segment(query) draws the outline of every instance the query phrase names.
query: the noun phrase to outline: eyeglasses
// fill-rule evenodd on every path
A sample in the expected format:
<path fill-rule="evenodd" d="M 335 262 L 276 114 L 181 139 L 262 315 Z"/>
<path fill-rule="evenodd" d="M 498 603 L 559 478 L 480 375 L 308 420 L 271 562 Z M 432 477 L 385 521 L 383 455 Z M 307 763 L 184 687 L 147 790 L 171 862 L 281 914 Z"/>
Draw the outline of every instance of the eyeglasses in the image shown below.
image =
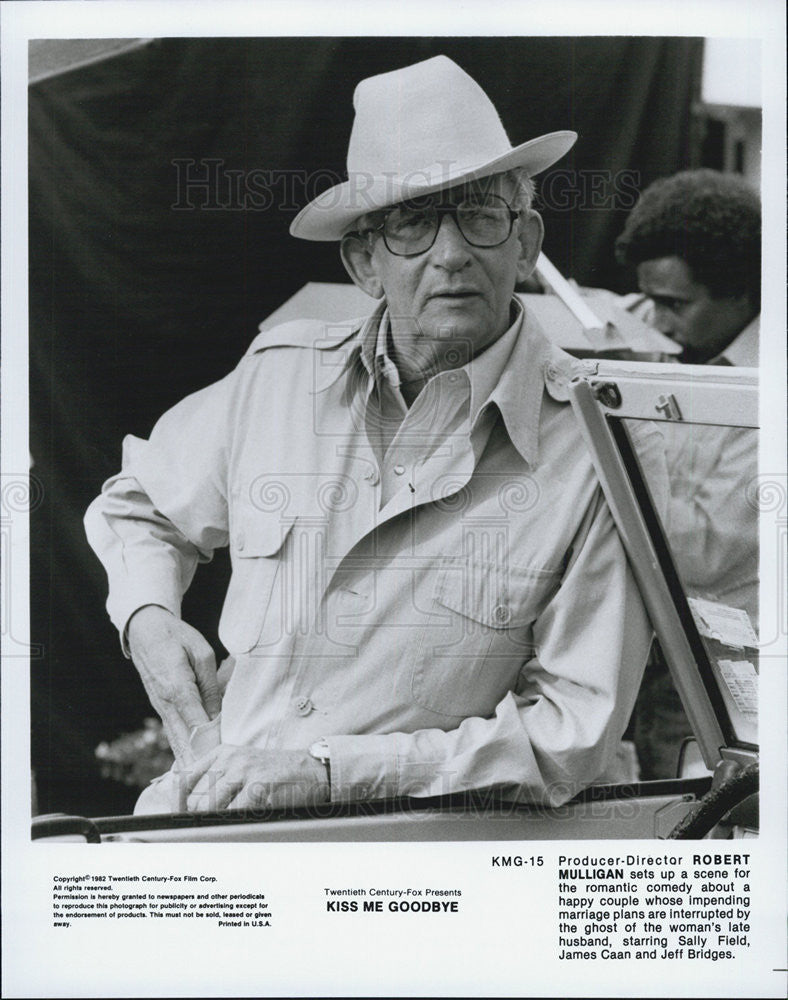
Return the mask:
<path fill-rule="evenodd" d="M 509 237 L 519 212 L 512 209 L 504 199 L 496 195 L 480 193 L 468 196 L 456 203 L 438 204 L 426 198 L 402 203 L 387 211 L 380 225 L 362 231 L 360 235 L 381 232 L 387 249 L 393 254 L 404 257 L 416 256 L 429 250 L 434 245 L 444 214 L 450 214 L 467 243 L 477 248 L 490 248 L 503 244 Z"/>

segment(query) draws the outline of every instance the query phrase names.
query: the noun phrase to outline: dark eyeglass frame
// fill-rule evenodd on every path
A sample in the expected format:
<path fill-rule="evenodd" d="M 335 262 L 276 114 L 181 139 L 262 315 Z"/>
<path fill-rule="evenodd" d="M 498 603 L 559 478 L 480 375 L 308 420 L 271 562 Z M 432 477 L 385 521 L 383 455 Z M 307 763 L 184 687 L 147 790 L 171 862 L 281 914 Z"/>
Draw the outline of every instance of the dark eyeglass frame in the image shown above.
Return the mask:
<path fill-rule="evenodd" d="M 356 235 L 363 237 L 368 237 L 375 233 L 381 233 L 387 250 L 392 254 L 401 257 L 413 257 L 421 255 L 429 251 L 435 243 L 443 220 L 443 216 L 447 214 L 451 215 L 458 230 L 468 244 L 476 248 L 491 249 L 500 246 L 509 239 L 514 225 L 514 221 L 520 217 L 520 210 L 514 210 L 504 198 L 498 195 L 490 194 L 483 196 L 487 199 L 493 199 L 505 206 L 509 213 L 509 227 L 505 237 L 493 244 L 481 243 L 476 243 L 469 239 L 464 230 L 457 213 L 461 207 L 478 196 L 468 196 L 455 203 L 431 203 L 424 206 L 425 209 L 431 209 L 435 212 L 437 221 L 430 243 L 422 249 L 411 252 L 403 252 L 395 250 L 391 247 L 386 236 L 385 226 L 388 218 L 399 206 L 395 206 L 386 211 L 379 225 L 358 231 Z"/>

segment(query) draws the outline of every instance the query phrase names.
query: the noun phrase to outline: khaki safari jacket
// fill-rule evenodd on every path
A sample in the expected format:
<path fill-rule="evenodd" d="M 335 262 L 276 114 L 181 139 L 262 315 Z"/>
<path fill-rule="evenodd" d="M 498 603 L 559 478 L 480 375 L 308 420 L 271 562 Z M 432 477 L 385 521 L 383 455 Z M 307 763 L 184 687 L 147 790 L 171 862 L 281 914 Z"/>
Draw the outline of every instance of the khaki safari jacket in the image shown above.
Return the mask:
<path fill-rule="evenodd" d="M 378 462 L 365 432 L 364 411 L 369 376 L 358 360 L 366 324 L 380 322 L 380 309 L 369 320 L 336 326 L 309 320 L 286 324 L 258 335 L 234 372 L 182 401 L 158 420 L 149 441 L 126 437 L 122 472 L 107 482 L 86 515 L 87 534 L 109 575 L 108 613 L 122 634 L 133 611 L 152 602 L 180 615 L 181 599 L 197 567 L 218 547 L 229 546 L 233 571 L 219 625 L 220 639 L 235 660 L 215 737 L 228 744 L 294 750 L 325 736 L 330 750 L 332 801 L 399 795 L 426 796 L 472 789 L 499 789 L 518 801 L 559 804 L 602 775 L 621 739 L 636 696 L 652 631 L 568 400 L 567 383 L 580 363 L 549 344 L 531 317 L 525 314 L 509 360 L 493 391 L 441 445 L 420 453 L 418 440 L 402 466 L 402 486 L 381 509 Z M 645 427 L 639 453 L 661 454 L 658 432 Z"/>

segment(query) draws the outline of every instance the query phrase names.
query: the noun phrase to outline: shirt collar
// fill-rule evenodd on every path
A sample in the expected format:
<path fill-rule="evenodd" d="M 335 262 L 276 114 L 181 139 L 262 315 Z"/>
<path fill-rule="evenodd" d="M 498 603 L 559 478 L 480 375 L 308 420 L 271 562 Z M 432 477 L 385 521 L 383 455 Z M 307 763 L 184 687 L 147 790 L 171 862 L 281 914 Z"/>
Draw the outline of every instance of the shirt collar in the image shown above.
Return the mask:
<path fill-rule="evenodd" d="M 384 301 L 374 315 L 376 321 L 366 325 L 360 335 L 360 359 L 369 376 L 376 382 L 383 378 L 387 379 L 392 386 L 400 386 L 400 376 L 397 368 L 389 353 L 390 315 Z"/>
<path fill-rule="evenodd" d="M 760 315 L 757 315 L 719 355 L 707 363 L 712 365 L 717 364 L 727 364 L 742 367 L 757 367 L 759 362 L 759 337 Z"/>
<path fill-rule="evenodd" d="M 514 342 L 511 353 L 498 381 L 489 395 L 488 404 L 495 403 L 500 411 L 512 443 L 526 462 L 530 465 L 535 465 L 538 457 L 539 426 L 544 392 L 547 365 L 553 350 L 535 320 L 527 311 L 520 316 L 519 333 Z"/>
<path fill-rule="evenodd" d="M 466 373 L 470 383 L 470 407 L 471 423 L 474 423 L 479 413 L 487 403 L 505 371 L 522 326 L 524 311 L 520 301 L 515 297 L 512 301 L 514 321 L 502 336 L 459 370 Z"/>
<path fill-rule="evenodd" d="M 521 327 L 524 311 L 520 301 L 515 297 L 512 301 L 514 321 L 504 334 L 478 355 L 462 366 L 452 371 L 465 376 L 470 385 L 471 397 L 471 415 L 473 420 L 485 403 L 502 375 Z M 376 379 L 386 377 L 392 385 L 399 385 L 400 377 L 395 364 L 388 354 L 390 319 L 388 309 L 384 309 L 381 313 L 379 309 L 371 320 L 379 315 L 379 323 L 367 322 L 359 333 L 360 360 L 369 375 Z M 436 373 L 440 376 L 446 373 Z"/>
<path fill-rule="evenodd" d="M 359 333 L 360 359 L 369 375 L 375 377 L 377 369 L 384 360 L 388 360 L 388 350 L 389 313 L 384 299 L 366 322 Z"/>
<path fill-rule="evenodd" d="M 512 443 L 526 462 L 534 466 L 538 460 L 539 428 L 545 388 L 555 402 L 566 403 L 569 397 L 568 387 L 572 377 L 586 370 L 588 363 L 577 361 L 549 342 L 534 317 L 514 298 L 516 310 L 515 321 L 502 337 L 461 369 L 470 382 L 472 395 L 472 426 L 490 405 L 495 404 L 501 413 Z M 388 359 L 388 315 L 384 300 L 367 319 L 360 324 L 351 349 L 347 354 L 342 365 L 335 368 L 329 384 L 359 363 L 372 378 L 383 358 Z"/>
<path fill-rule="evenodd" d="M 339 378 L 355 368 L 361 359 L 368 374 L 372 374 L 372 369 L 364 358 L 364 347 L 370 342 L 374 343 L 385 309 L 385 301 L 378 304 L 372 314 L 365 318 L 354 321 L 355 331 L 351 340 L 347 341 L 341 345 L 344 350 L 343 356 L 329 366 L 325 367 L 323 377 L 316 380 L 316 392 L 322 392 L 331 387 Z"/>

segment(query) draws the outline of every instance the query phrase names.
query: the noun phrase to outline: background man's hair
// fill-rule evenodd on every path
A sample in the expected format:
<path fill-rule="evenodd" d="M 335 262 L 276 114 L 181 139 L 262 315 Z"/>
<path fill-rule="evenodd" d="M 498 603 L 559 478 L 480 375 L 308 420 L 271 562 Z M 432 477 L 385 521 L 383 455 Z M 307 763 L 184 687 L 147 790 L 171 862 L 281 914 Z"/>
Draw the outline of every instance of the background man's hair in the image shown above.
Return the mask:
<path fill-rule="evenodd" d="M 616 243 L 616 254 L 620 263 L 634 265 L 662 257 L 677 256 L 686 262 L 695 281 L 706 286 L 713 298 L 736 297 L 746 294 L 753 308 L 760 309 L 761 233 L 761 207 L 758 195 L 740 176 L 705 169 L 681 172 L 653 183 L 641 196 Z"/>

